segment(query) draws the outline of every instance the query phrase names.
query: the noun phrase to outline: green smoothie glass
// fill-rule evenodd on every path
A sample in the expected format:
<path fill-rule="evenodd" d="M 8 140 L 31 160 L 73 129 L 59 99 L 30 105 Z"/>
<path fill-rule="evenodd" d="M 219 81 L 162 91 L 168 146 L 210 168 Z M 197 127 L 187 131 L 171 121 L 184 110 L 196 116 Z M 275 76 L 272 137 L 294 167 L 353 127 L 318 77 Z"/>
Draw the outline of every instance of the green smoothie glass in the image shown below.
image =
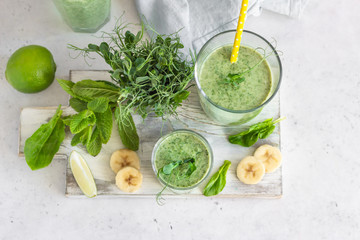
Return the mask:
<path fill-rule="evenodd" d="M 155 145 L 152 154 L 151 162 L 155 174 L 160 182 L 165 186 L 169 187 L 173 192 L 181 194 L 190 192 L 190 191 L 198 186 L 208 175 L 212 169 L 213 161 L 213 153 L 210 145 L 204 137 L 194 131 L 182 129 L 180 130 L 176 130 L 160 138 Z M 158 173 L 165 165 L 171 164 L 177 161 L 183 161 L 187 159 L 194 159 L 195 170 L 189 175 L 187 175 L 189 164 L 185 163 L 177 166 L 170 174 Z"/>
<path fill-rule="evenodd" d="M 66 23 L 76 32 L 82 32 L 93 33 L 97 31 L 105 24 L 109 21 L 110 16 L 110 12 L 111 0 L 54 0 L 54 2 Z"/>
<path fill-rule="evenodd" d="M 247 69 L 255 65 L 253 61 L 251 64 L 246 60 L 255 59 L 250 55 L 243 55 L 244 64 L 239 61 L 235 67 L 230 65 L 230 58 L 229 45 L 233 45 L 236 31 L 230 30 L 218 34 L 207 41 L 200 51 L 197 57 L 195 67 L 195 78 L 198 90 L 201 106 L 208 117 L 223 125 L 234 125 L 246 123 L 260 113 L 264 106 L 270 102 L 276 94 L 280 86 L 282 74 L 282 68 L 280 59 L 275 49 L 266 39 L 255 33 L 244 30 L 241 41 L 241 46 L 256 55 L 266 55 L 267 57 L 261 64 L 266 64 L 267 68 L 267 79 L 272 82 L 268 86 L 266 92 L 260 92 L 265 90 L 255 85 L 252 78 L 256 73 L 259 68 L 254 68 L 254 72 L 250 72 L 244 81 L 233 87 L 231 85 L 226 85 L 227 91 L 223 84 L 229 72 L 224 73 L 226 67 L 232 68 L 236 73 L 237 67 Z M 241 97 L 246 90 L 250 92 L 246 95 L 250 101 L 256 99 L 257 95 L 262 95 L 261 101 L 250 107 L 238 108 L 232 109 L 228 107 L 224 107 L 226 101 L 227 106 L 234 105 L 232 100 L 246 99 Z M 220 58 L 225 55 L 225 52 L 229 52 L 229 57 Z M 223 65 L 224 61 L 229 65 Z M 262 77 L 254 80 L 262 80 Z M 217 53 L 224 53 L 222 56 Z M 233 89 L 228 90 L 229 86 Z M 210 92 L 209 86 L 212 87 Z M 223 105 L 221 101 L 225 101 Z M 253 85 L 251 90 L 250 85 Z M 240 73 L 244 70 L 239 71 Z"/>

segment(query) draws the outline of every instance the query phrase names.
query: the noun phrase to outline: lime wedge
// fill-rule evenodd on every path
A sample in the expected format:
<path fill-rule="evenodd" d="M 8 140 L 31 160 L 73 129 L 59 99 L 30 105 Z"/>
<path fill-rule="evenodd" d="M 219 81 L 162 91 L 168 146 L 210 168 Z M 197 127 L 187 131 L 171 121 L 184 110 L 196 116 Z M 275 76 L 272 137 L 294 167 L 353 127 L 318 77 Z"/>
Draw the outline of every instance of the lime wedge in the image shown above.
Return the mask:
<path fill-rule="evenodd" d="M 90 198 L 95 197 L 97 194 L 97 190 L 95 182 L 92 174 L 85 160 L 78 152 L 74 151 L 71 152 L 69 159 L 70 167 L 77 183 L 80 188 L 85 195 Z"/>

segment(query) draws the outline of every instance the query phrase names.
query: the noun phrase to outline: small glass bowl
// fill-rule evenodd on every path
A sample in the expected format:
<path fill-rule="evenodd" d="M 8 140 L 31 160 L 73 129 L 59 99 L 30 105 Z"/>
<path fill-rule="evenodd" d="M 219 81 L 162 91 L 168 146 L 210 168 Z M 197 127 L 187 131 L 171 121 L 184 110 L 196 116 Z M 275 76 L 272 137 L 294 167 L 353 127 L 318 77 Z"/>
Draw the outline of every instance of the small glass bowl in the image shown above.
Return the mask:
<path fill-rule="evenodd" d="M 272 76 L 272 86 L 267 99 L 260 105 L 254 108 L 245 110 L 231 110 L 218 105 L 211 100 L 205 93 L 201 87 L 199 78 L 203 63 L 205 62 L 208 56 L 216 50 L 226 45 L 231 45 L 233 44 L 236 32 L 235 30 L 229 30 L 216 35 L 206 42 L 198 54 L 195 65 L 195 78 L 202 108 L 208 117 L 223 125 L 236 125 L 246 123 L 260 113 L 263 107 L 271 101 L 278 91 L 280 86 L 282 75 L 282 67 L 280 59 L 276 50 L 265 38 L 253 32 L 244 30 L 242 36 L 241 45 L 256 49 L 260 48 L 265 49 L 274 53 L 266 58 L 270 68 Z"/>
<path fill-rule="evenodd" d="M 175 130 L 168 134 L 160 138 L 156 143 L 152 152 L 151 162 L 153 170 L 156 176 L 158 175 L 158 171 L 156 168 L 155 163 L 157 151 L 160 146 L 164 141 L 165 140 L 172 135 L 178 133 L 184 133 L 191 134 L 197 137 L 206 147 L 209 153 L 209 167 L 207 171 L 203 177 L 194 185 L 189 187 L 175 187 L 170 185 L 166 186 L 175 193 L 180 194 L 184 194 L 189 192 L 195 188 L 205 180 L 208 176 L 212 169 L 213 165 L 214 158 L 213 157 L 213 152 L 211 147 L 207 140 L 201 135 L 198 133 L 194 131 L 185 129 L 178 129 L 180 130 Z M 157 178 L 161 184 L 165 186 L 168 184 L 164 181 L 164 180 L 159 177 L 157 177 Z"/>

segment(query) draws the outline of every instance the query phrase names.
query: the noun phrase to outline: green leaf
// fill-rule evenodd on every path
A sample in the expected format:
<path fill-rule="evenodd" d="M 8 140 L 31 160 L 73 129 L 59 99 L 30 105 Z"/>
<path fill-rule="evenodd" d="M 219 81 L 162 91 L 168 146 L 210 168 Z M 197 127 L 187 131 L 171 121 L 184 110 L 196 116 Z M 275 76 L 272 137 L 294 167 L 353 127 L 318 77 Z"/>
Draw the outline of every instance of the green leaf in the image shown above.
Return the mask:
<path fill-rule="evenodd" d="M 187 99 L 190 93 L 189 91 L 184 90 L 175 95 L 174 100 L 175 102 L 180 104 L 182 101 Z"/>
<path fill-rule="evenodd" d="M 80 137 L 82 136 L 83 132 L 85 129 L 79 133 L 75 134 L 72 139 L 71 142 L 71 146 L 75 146 L 79 144 L 80 143 L 81 143 Z"/>
<path fill-rule="evenodd" d="M 91 101 L 87 104 L 87 108 L 93 111 L 94 112 L 100 113 L 104 113 L 108 108 L 109 99 L 106 97 L 100 97 Z"/>
<path fill-rule="evenodd" d="M 119 134 L 123 144 L 128 148 L 134 151 L 137 151 L 139 147 L 139 137 L 137 133 L 136 127 L 130 112 L 126 111 L 124 106 L 119 105 L 116 109 L 115 112 L 115 116 L 117 124 L 118 124 Z"/>
<path fill-rule="evenodd" d="M 62 118 L 62 120 L 66 126 L 70 126 L 70 125 L 73 115 L 68 115 L 70 116 L 66 116 Z"/>
<path fill-rule="evenodd" d="M 231 84 L 233 86 L 237 86 L 244 81 L 245 81 L 245 77 L 243 77 L 244 74 L 243 73 L 237 74 L 231 74 L 229 73 L 226 78 L 225 78 L 223 82 L 229 84 Z"/>
<path fill-rule="evenodd" d="M 185 174 L 187 177 L 190 177 L 195 170 L 196 170 L 196 166 L 193 162 L 189 162 L 188 169 Z"/>
<path fill-rule="evenodd" d="M 119 89 L 119 87 L 115 84 L 112 82 L 104 80 L 95 80 L 95 82 L 100 82 L 110 86 L 111 87 L 116 88 L 114 89 Z"/>
<path fill-rule="evenodd" d="M 110 102 L 115 102 L 118 100 L 119 96 L 119 88 L 116 88 L 110 85 L 103 82 L 96 81 L 90 80 L 81 80 L 83 81 L 78 82 L 74 85 L 72 89 L 74 93 L 87 101 L 91 101 L 92 100 L 101 97 L 106 97 L 108 98 Z"/>
<path fill-rule="evenodd" d="M 140 77 L 137 77 L 135 81 L 136 81 L 137 84 L 140 84 L 150 79 L 148 76 L 144 76 Z"/>
<path fill-rule="evenodd" d="M 25 142 L 24 152 L 26 161 L 30 168 L 34 170 L 46 167 L 50 164 L 54 156 L 58 150 L 65 136 L 65 127 L 64 122 L 60 120 L 62 112 L 60 104 L 55 114 L 48 123 L 41 125 L 39 129 L 34 132 L 32 136 L 28 138 Z"/>
<path fill-rule="evenodd" d="M 108 55 L 109 51 L 109 46 L 106 42 L 102 42 L 99 47 L 100 52 L 104 55 Z"/>
<path fill-rule="evenodd" d="M 84 129 L 90 125 L 94 125 L 96 121 L 96 118 L 94 113 L 90 110 L 85 110 L 73 116 L 72 120 L 70 124 L 70 131 L 74 134 L 81 132 Z"/>
<path fill-rule="evenodd" d="M 272 134 L 275 128 L 275 124 L 284 119 L 280 118 L 274 121 L 273 122 L 271 118 L 261 122 L 257 123 L 249 127 L 249 129 L 247 130 L 234 135 L 229 136 L 229 142 L 233 144 L 237 144 L 245 147 L 249 147 L 251 146 L 257 142 L 260 137 L 260 139 L 264 139 L 266 138 Z"/>
<path fill-rule="evenodd" d="M 135 36 L 134 34 L 129 31 L 126 31 L 125 36 L 125 44 L 129 47 L 130 47 L 134 44 Z"/>
<path fill-rule="evenodd" d="M 94 44 L 88 44 L 88 49 L 94 51 L 100 51 L 100 50 L 99 46 L 98 46 Z"/>
<path fill-rule="evenodd" d="M 163 165 L 162 172 L 167 175 L 171 174 L 171 173 L 175 168 L 179 166 L 182 161 L 180 160 L 176 161 L 175 161 L 168 164 L 164 166 Z"/>
<path fill-rule="evenodd" d="M 72 97 L 71 99 L 70 97 L 69 103 L 72 108 L 76 111 L 79 112 L 83 111 L 87 109 L 87 102 L 86 102 L 74 97 Z"/>
<path fill-rule="evenodd" d="M 222 191 L 226 184 L 226 175 L 228 170 L 231 165 L 231 162 L 227 160 L 225 160 L 223 165 L 220 168 L 211 178 L 208 183 L 205 187 L 203 193 L 206 196 L 213 196 L 218 194 Z"/>
<path fill-rule="evenodd" d="M 57 79 L 57 80 L 59 84 L 63 89 L 65 91 L 70 95 L 74 97 L 75 97 L 75 95 L 73 91 L 72 90 L 72 86 L 73 88 L 74 84 L 73 82 L 69 80 Z"/>
<path fill-rule="evenodd" d="M 260 139 L 264 139 L 271 135 L 273 132 L 275 128 L 275 125 L 271 125 L 273 126 L 270 126 L 263 130 L 259 133 L 259 137 Z"/>
<path fill-rule="evenodd" d="M 262 122 L 257 123 L 249 127 L 249 129 L 246 133 L 253 131 L 257 131 L 272 125 L 273 124 L 272 121 L 274 119 L 270 118 Z"/>
<path fill-rule="evenodd" d="M 100 137 L 102 141 L 102 143 L 106 144 L 109 140 L 111 136 L 113 123 L 112 114 L 111 108 L 109 106 L 108 109 L 103 113 L 95 113 L 96 119 L 96 125 L 99 130 L 100 134 Z"/>
<path fill-rule="evenodd" d="M 174 161 L 170 163 L 165 165 L 158 171 L 158 175 L 162 174 L 169 175 L 173 172 L 173 170 L 182 165 L 187 164 L 187 169 L 183 175 L 184 176 L 179 176 L 183 178 L 186 177 L 190 177 L 192 173 L 196 170 L 195 161 L 195 159 L 193 158 L 189 158 L 187 159 Z"/>
<path fill-rule="evenodd" d="M 100 136 L 100 132 L 98 128 L 96 127 L 86 145 L 86 146 L 88 153 L 92 155 L 93 156 L 95 156 L 99 154 L 101 150 L 102 144 L 102 142 Z"/>
<path fill-rule="evenodd" d="M 91 126 L 88 126 L 80 132 L 74 135 L 71 142 L 71 146 L 75 146 L 80 143 L 81 143 L 85 146 L 91 136 L 92 128 Z"/>

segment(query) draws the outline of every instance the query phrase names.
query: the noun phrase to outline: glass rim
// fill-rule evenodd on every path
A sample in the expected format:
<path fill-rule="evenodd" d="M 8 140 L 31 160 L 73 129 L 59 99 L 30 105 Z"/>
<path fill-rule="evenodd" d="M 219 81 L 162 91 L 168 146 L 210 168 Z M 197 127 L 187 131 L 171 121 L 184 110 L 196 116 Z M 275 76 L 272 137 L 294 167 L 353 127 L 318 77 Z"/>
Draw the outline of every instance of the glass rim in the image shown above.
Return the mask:
<path fill-rule="evenodd" d="M 236 34 L 236 30 L 228 30 L 219 33 L 210 38 L 202 47 L 199 52 L 196 59 L 195 66 L 195 79 L 197 87 L 200 92 L 204 98 L 214 106 L 224 111 L 232 113 L 245 113 L 254 112 L 254 111 L 263 107 L 272 100 L 277 93 L 280 87 L 282 80 L 282 66 L 280 58 L 278 53 L 271 43 L 263 37 L 260 35 L 254 32 L 247 30 L 243 30 L 244 34 L 245 33 L 251 34 L 259 38 L 265 42 L 272 50 L 274 52 L 279 65 L 279 80 L 276 88 L 272 94 L 268 99 L 258 106 L 250 109 L 242 110 L 236 110 L 228 109 L 217 104 L 212 101 L 205 93 L 201 87 L 199 80 L 198 71 L 197 71 L 199 66 L 198 65 L 199 57 L 202 53 L 207 45 L 215 38 L 223 34 L 235 32 Z M 271 70 L 271 65 L 270 68 Z"/>
<path fill-rule="evenodd" d="M 200 134 L 192 130 L 186 129 L 176 129 L 178 130 L 174 130 L 167 134 L 159 138 L 154 147 L 152 152 L 151 159 L 151 164 L 156 177 L 161 184 L 168 187 L 173 190 L 190 190 L 195 188 L 205 180 L 209 175 L 212 169 L 214 160 L 214 156 L 213 153 L 212 148 L 207 139 Z M 158 172 L 157 171 L 155 164 L 155 159 L 157 151 L 157 150 L 163 141 L 167 138 L 173 134 L 178 132 L 184 132 L 193 134 L 197 136 L 204 143 L 208 150 L 209 154 L 209 167 L 207 172 L 199 182 L 194 185 L 190 187 L 176 187 L 172 186 L 164 181 L 162 178 L 157 177 Z"/>

